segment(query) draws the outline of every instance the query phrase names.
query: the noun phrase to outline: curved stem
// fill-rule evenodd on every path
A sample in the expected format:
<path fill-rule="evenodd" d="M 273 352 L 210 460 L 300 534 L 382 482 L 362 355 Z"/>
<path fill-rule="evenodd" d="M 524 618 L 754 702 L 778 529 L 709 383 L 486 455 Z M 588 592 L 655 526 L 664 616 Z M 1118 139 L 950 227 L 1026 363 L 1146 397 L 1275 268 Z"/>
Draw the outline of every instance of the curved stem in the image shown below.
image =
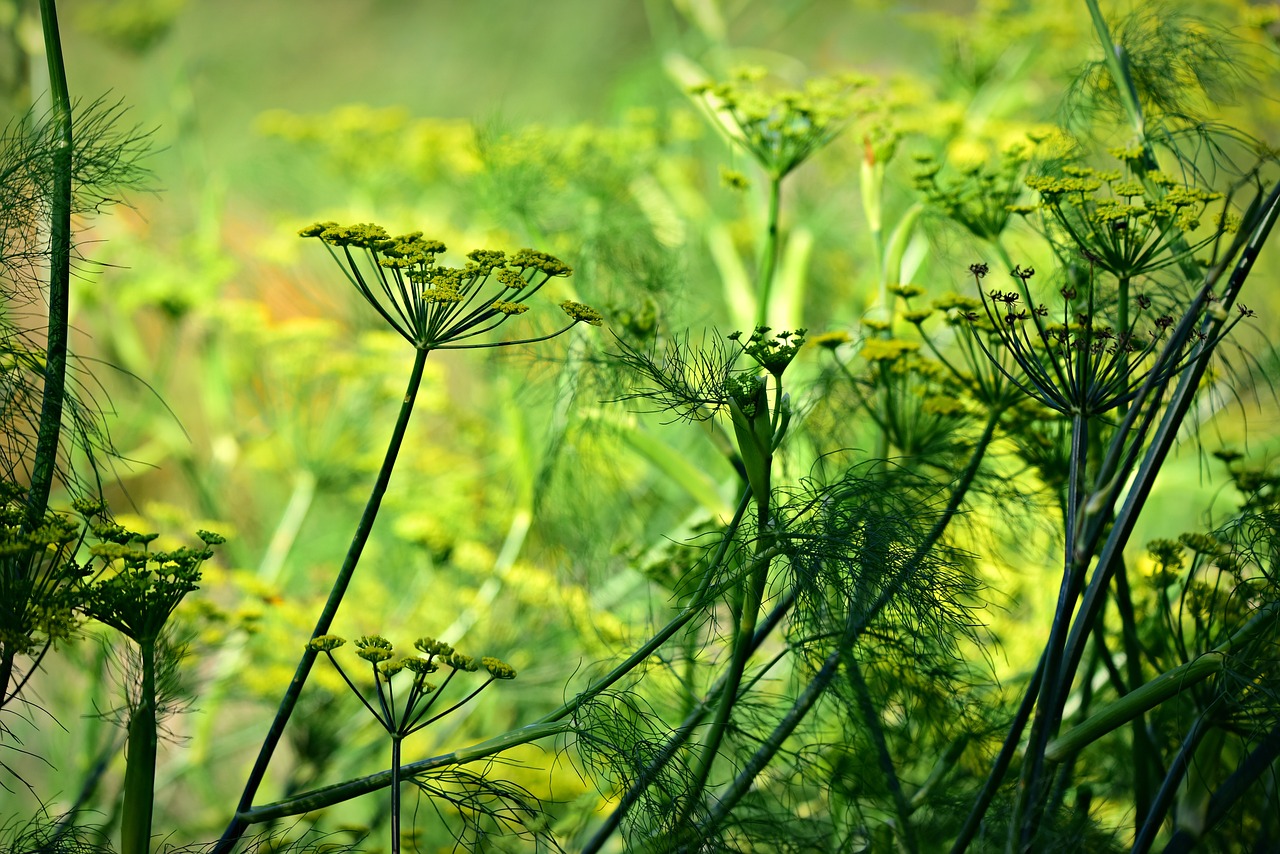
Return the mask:
<path fill-rule="evenodd" d="M 66 387 L 66 367 L 68 351 L 73 140 L 71 106 L 54 0 L 41 0 L 40 6 L 51 92 L 52 108 L 48 120 L 54 127 L 53 133 L 45 136 L 53 143 L 50 158 L 52 169 L 50 192 L 48 313 L 42 398 L 26 510 L 27 526 L 34 531 L 43 521 L 57 465 Z"/>
<path fill-rule="evenodd" d="M 382 465 L 337 577 L 311 636 L 317 637 L 328 633 L 369 537 L 398 456 L 412 412 L 429 350 L 415 350 L 415 358 L 400 411 L 392 433 Z M 243 817 L 253 808 L 253 801 L 273 756 L 319 652 L 306 646 L 293 677 L 284 695 L 244 788 L 236 813 L 213 850 L 218 854 L 228 854 L 249 824 Z"/>

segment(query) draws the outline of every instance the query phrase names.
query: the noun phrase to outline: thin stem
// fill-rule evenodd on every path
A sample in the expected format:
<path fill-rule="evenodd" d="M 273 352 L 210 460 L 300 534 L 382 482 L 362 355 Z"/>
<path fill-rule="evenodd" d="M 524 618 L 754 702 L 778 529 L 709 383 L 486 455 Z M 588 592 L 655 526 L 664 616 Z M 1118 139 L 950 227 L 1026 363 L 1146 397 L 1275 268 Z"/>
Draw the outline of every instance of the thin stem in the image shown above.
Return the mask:
<path fill-rule="evenodd" d="M 495 680 L 492 677 L 480 686 L 471 692 L 462 699 L 443 711 L 415 726 L 413 731 L 423 728 L 455 711 L 469 702 L 477 696 Z"/>
<path fill-rule="evenodd" d="M 1186 773 L 1193 757 L 1208 729 L 1208 718 L 1204 715 L 1197 717 L 1186 736 L 1147 812 L 1137 814 L 1143 819 L 1131 850 L 1132 854 L 1146 854 L 1151 848 Z"/>
<path fill-rule="evenodd" d="M 843 657 L 846 674 L 875 747 L 878 761 L 892 797 L 897 815 L 902 844 L 909 854 L 915 854 L 919 850 L 911 817 L 912 810 L 905 796 L 884 734 L 879 711 L 875 708 L 867 685 L 857 661 L 850 649 L 844 649 Z"/>
<path fill-rule="evenodd" d="M 237 814 L 236 820 L 245 826 L 302 814 L 327 808 L 379 790 L 392 784 L 392 772 L 388 770 L 314 790 L 273 803 L 251 808 Z M 401 780 L 422 775 L 438 769 L 482 760 L 517 746 L 568 732 L 573 726 L 569 723 L 534 723 L 460 750 L 401 766 Z"/>
<path fill-rule="evenodd" d="M 986 780 L 951 849 L 951 854 L 960 854 L 965 851 L 975 835 L 1006 774 L 1019 745 L 1022 733 L 1029 720 L 1039 693 L 1047 652 L 1042 653 L 1001 749 Z"/>
<path fill-rule="evenodd" d="M 390 820 L 391 824 L 391 848 L 392 854 L 399 854 L 400 849 L 401 825 L 401 756 L 402 736 L 397 733 L 392 733 L 392 743 L 390 772 L 391 806 Z"/>
<path fill-rule="evenodd" d="M 52 108 L 48 121 L 54 125 L 50 195 L 48 313 L 41 408 L 26 508 L 27 527 L 33 530 L 43 522 L 57 465 L 65 397 L 69 310 L 73 136 L 71 106 L 54 0 L 41 0 L 40 6 L 51 93 Z"/>
<path fill-rule="evenodd" d="M 1130 471 L 1129 461 L 1138 453 L 1145 435 L 1157 413 L 1156 405 L 1143 405 L 1143 422 L 1131 444 L 1130 460 L 1121 462 L 1120 439 L 1114 440 L 1098 479 L 1109 484 L 1098 497 L 1100 501 L 1085 538 L 1086 549 L 1090 554 L 1106 528 L 1107 539 L 1098 555 L 1097 568 L 1083 597 L 1078 615 L 1067 642 L 1064 672 L 1073 673 L 1083 653 L 1084 639 L 1100 610 L 1110 578 L 1154 483 L 1155 478 L 1173 445 L 1207 368 L 1212 349 L 1219 340 L 1216 327 L 1211 327 L 1206 341 L 1189 361 L 1172 396 L 1113 524 L 1107 525 L 1123 484 L 1121 474 Z M 1251 211 L 1242 232 L 1249 236 L 1236 238 L 1241 253 L 1224 288 L 1221 304 L 1228 310 L 1248 277 L 1259 253 L 1280 213 L 1280 183 Z M 1235 253 L 1234 249 L 1205 274 L 1204 284 L 1192 305 L 1197 311 Z M 1178 337 L 1189 335 L 1193 320 L 1188 313 L 1180 323 L 1161 358 L 1171 358 Z M 1122 432 L 1133 422 L 1138 412 L 1137 407 L 1126 416 Z M 1146 384 L 1154 383 L 1154 372 Z"/>
<path fill-rule="evenodd" d="M 1044 749 L 1058 724 L 1054 711 L 1061 706 L 1055 700 L 1069 692 L 1072 674 L 1062 673 L 1062 656 L 1072 615 L 1079 593 L 1087 560 L 1076 552 L 1077 523 L 1082 505 L 1082 489 L 1087 460 L 1089 416 L 1083 412 L 1073 416 L 1066 511 L 1063 519 L 1065 537 L 1063 575 L 1045 656 L 1044 676 L 1039 685 L 1040 701 L 1037 706 L 1023 767 L 1020 795 L 1014 821 L 1010 827 L 1010 848 L 1013 849 L 1014 834 L 1020 834 L 1022 847 L 1027 845 L 1036 832 L 1044 790 Z"/>
<path fill-rule="evenodd" d="M 623 795 L 618 805 L 584 847 L 580 854 L 596 854 L 617 829 L 625 816 L 684 744 L 691 738 L 694 731 L 703 721 L 711 703 L 720 697 L 729 676 L 725 672 L 716 682 L 701 701 L 696 703 L 660 750 Z M 789 594 L 778 603 L 762 622 L 753 641 L 753 651 L 770 635 L 795 602 L 794 594 Z"/>
<path fill-rule="evenodd" d="M 1130 747 L 1135 777 L 1134 782 L 1134 800 L 1136 821 L 1147 814 L 1151 806 L 1157 771 L 1155 763 L 1160 754 L 1149 735 L 1144 715 L 1139 714 L 1132 722 L 1133 733 Z M 1121 618 L 1121 632 L 1125 653 L 1125 664 L 1127 683 L 1131 688 L 1141 685 L 1144 681 L 1142 667 L 1142 648 L 1138 637 L 1135 613 L 1130 590 L 1126 563 L 1121 559 L 1115 575 L 1115 595 L 1118 613 Z"/>
<path fill-rule="evenodd" d="M 429 695 L 421 707 L 413 711 L 412 716 L 407 708 L 405 717 L 408 726 L 414 728 L 406 732 L 415 731 L 420 728 L 419 723 L 431 709 L 439 698 L 443 695 L 451 681 L 458 673 L 457 669 L 451 668 L 442 683 Z M 426 722 L 420 725 L 425 726 Z"/>
<path fill-rule="evenodd" d="M 1123 106 L 1137 135 L 1145 143 L 1145 124 L 1140 104 L 1129 74 L 1125 65 L 1123 48 L 1113 42 L 1108 27 L 1099 7 L 1097 0 L 1085 0 L 1097 35 L 1104 50 L 1105 62 Z"/>
<path fill-rule="evenodd" d="M 1198 840 L 1211 831 L 1225 816 L 1228 811 L 1252 786 L 1260 776 L 1268 771 L 1280 756 L 1280 727 L 1274 727 L 1258 744 L 1256 748 L 1243 760 L 1234 773 L 1215 790 L 1209 801 L 1202 827 L 1196 832 L 1186 828 L 1179 829 L 1164 850 L 1164 854 L 1184 854 L 1194 848 Z"/>
<path fill-rule="evenodd" d="M 409 423 L 429 351 L 418 349 L 415 353 L 414 361 L 400 411 L 381 467 L 341 568 L 312 633 L 312 638 L 328 633 L 371 532 Z M 275 749 L 295 708 L 318 653 L 307 645 L 293 677 L 284 695 L 246 783 L 235 815 L 214 849 L 215 854 L 228 854 L 249 824 L 242 817 L 252 809 L 254 797 L 263 780 Z"/>
<path fill-rule="evenodd" d="M 326 650 L 325 654 L 329 659 L 332 665 L 349 688 L 370 714 L 379 722 L 381 726 L 389 732 L 391 731 L 392 723 L 389 719 L 384 719 L 383 715 L 366 699 L 363 693 L 347 675 L 330 651 Z M 374 675 L 376 680 L 377 676 L 375 671 Z"/>
<path fill-rule="evenodd" d="M 754 558 L 756 565 L 750 574 L 747 588 L 741 592 L 731 658 L 727 672 L 726 682 L 699 757 L 692 784 L 685 795 L 685 802 L 675 825 L 679 826 L 688 820 L 700 799 L 708 781 L 713 763 L 719 752 L 731 713 L 738 700 L 738 689 L 754 646 L 755 628 L 766 587 L 771 560 L 762 557 L 763 553 L 771 548 L 769 508 L 770 498 L 766 485 L 763 495 L 755 495 L 759 540 Z M 768 477 L 772 459 L 771 455 L 764 462 L 765 475 Z"/>
<path fill-rule="evenodd" d="M 786 739 L 817 701 L 838 672 L 841 658 L 849 647 L 855 644 L 870 624 L 897 594 L 918 568 L 940 539 L 957 513 L 980 468 L 1000 417 L 999 410 L 992 410 L 968 464 L 957 482 L 946 507 L 926 537 L 913 552 L 898 575 L 857 620 L 850 620 L 837 644 L 837 649 L 830 655 L 773 732 L 747 762 L 726 791 L 722 792 L 700 829 L 708 835 L 750 789 L 756 777 L 783 745 Z"/>
<path fill-rule="evenodd" d="M 812 708 L 838 672 L 841 659 L 846 653 L 841 647 L 829 655 L 823 665 L 779 723 L 745 765 L 729 786 L 721 795 L 700 827 L 700 835 L 707 838 L 750 789 L 756 778 Z"/>
<path fill-rule="evenodd" d="M 671 620 L 651 638 L 606 675 L 597 680 L 565 704 L 536 721 L 534 725 L 559 721 L 575 713 L 582 705 L 608 688 L 648 658 L 694 618 L 703 612 L 704 599 L 711 586 L 711 581 L 727 555 L 730 546 L 750 503 L 751 490 L 746 487 L 734 516 L 722 537 L 721 542 L 689 606 Z"/>

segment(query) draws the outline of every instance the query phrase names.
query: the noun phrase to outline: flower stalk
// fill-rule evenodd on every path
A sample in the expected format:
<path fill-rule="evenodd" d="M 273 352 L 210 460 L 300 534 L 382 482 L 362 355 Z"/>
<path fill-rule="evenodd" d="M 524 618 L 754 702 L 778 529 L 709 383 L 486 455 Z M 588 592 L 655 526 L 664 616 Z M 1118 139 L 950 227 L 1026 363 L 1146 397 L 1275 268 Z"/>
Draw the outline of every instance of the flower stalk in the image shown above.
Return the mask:
<path fill-rule="evenodd" d="M 392 238 L 382 227 L 371 224 L 344 226 L 324 221 L 300 230 L 300 236 L 320 239 L 354 288 L 391 328 L 414 347 L 414 359 L 406 389 L 379 471 L 341 566 L 311 635 L 312 641 L 328 635 L 371 533 L 402 446 L 420 387 L 427 357 L 434 350 L 509 346 L 546 340 L 562 334 L 581 322 L 599 327 L 604 319 L 591 307 L 567 299 L 559 305 L 570 322 L 552 333 L 513 340 L 485 340 L 480 338 L 530 309 L 525 300 L 535 295 L 553 278 L 570 276 L 572 269 L 554 256 L 526 248 L 509 257 L 499 250 L 475 250 L 468 254 L 468 263 L 462 268 L 443 267 L 435 263 L 446 247 L 415 232 Z M 229 854 L 249 823 L 254 799 L 320 651 L 308 643 L 285 692 L 245 784 L 235 814 L 214 849 L 217 854 Z"/>
<path fill-rule="evenodd" d="M 41 0 L 40 7 L 50 85 L 52 106 L 48 119 L 54 126 L 55 145 L 51 159 L 52 174 L 50 190 L 48 307 L 41 407 L 27 500 L 27 521 L 31 530 L 39 527 L 46 511 L 58 461 L 66 386 L 70 284 L 73 132 L 71 106 L 56 9 L 55 0 Z"/>

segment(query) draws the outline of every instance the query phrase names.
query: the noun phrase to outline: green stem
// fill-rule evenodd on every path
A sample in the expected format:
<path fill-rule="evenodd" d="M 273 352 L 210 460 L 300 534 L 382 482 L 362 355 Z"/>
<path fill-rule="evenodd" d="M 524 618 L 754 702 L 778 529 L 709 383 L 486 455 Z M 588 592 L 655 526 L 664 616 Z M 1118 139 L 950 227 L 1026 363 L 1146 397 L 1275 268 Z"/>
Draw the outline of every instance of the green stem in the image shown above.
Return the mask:
<path fill-rule="evenodd" d="M 756 327 L 767 325 L 772 292 L 777 264 L 780 236 L 779 226 L 781 177 L 769 176 L 769 193 L 765 243 L 756 285 L 757 305 Z"/>
<path fill-rule="evenodd" d="M 1158 773 L 1156 759 L 1160 754 L 1148 731 L 1144 716 L 1140 714 L 1132 721 L 1133 733 L 1130 747 L 1135 777 L 1134 782 L 1135 821 L 1141 822 L 1150 809 Z M 1121 618 L 1122 641 L 1125 649 L 1126 684 L 1131 688 L 1143 684 L 1142 659 L 1142 649 L 1138 636 L 1137 623 L 1128 580 L 1127 566 L 1122 559 L 1115 575 L 1115 591 L 1118 614 Z"/>
<path fill-rule="evenodd" d="M 770 512 L 770 487 L 772 456 L 769 448 L 763 448 L 763 482 L 751 486 L 756 505 L 758 541 L 753 559 L 755 565 L 749 576 L 746 588 L 737 588 L 734 593 L 739 596 L 733 645 L 726 681 L 700 753 L 692 784 L 685 794 L 685 801 L 675 826 L 682 826 L 691 816 L 705 789 L 715 759 L 719 753 L 731 713 L 738 700 L 738 692 L 747 663 L 754 648 L 755 629 L 766 588 L 771 559 L 764 556 L 773 549 Z"/>
<path fill-rule="evenodd" d="M 1045 752 L 1045 758 L 1052 763 L 1081 749 L 1119 727 L 1222 670 L 1231 650 L 1273 626 L 1280 617 L 1280 603 L 1270 603 L 1221 645 L 1191 661 L 1171 669 L 1099 709 L 1087 720 L 1051 741 Z"/>
<path fill-rule="evenodd" d="M 583 848 L 580 854 L 596 854 L 618 828 L 628 812 L 635 804 L 682 747 L 689 741 L 697 727 L 701 724 L 712 704 L 720 697 L 728 678 L 726 673 L 721 676 L 700 701 L 694 702 L 679 725 L 622 796 L 618 805 Z M 757 630 L 753 640 L 752 651 L 756 650 L 772 633 L 794 604 L 794 593 L 785 596 L 777 603 Z"/>
<path fill-rule="evenodd" d="M 979 830 L 982 821 L 1000 786 L 1011 764 L 1020 741 L 1022 732 L 1030 718 L 1043 676 L 1046 653 L 1042 653 L 1038 663 L 1029 680 L 1028 685 L 1002 747 L 980 792 L 950 850 L 952 854 L 964 852 Z"/>
<path fill-rule="evenodd" d="M 1180 375 L 1176 389 L 1164 409 L 1162 417 L 1114 520 L 1110 521 L 1121 491 L 1136 460 L 1120 460 L 1119 440 L 1114 440 L 1098 479 L 1109 484 L 1098 495 L 1097 513 L 1090 518 L 1084 550 L 1092 554 L 1105 529 L 1107 539 L 1098 553 L 1097 566 L 1083 598 L 1065 650 L 1065 672 L 1073 673 L 1079 664 L 1085 638 L 1100 611 L 1106 589 L 1140 513 L 1196 395 L 1218 338 L 1220 323 L 1209 327 L 1207 338 Z M 1229 309 L 1250 275 L 1257 257 L 1280 213 L 1280 184 L 1275 185 L 1264 199 L 1256 199 L 1232 249 L 1205 275 L 1204 282 L 1191 307 L 1171 337 L 1160 360 L 1175 358 L 1168 352 L 1190 336 L 1208 292 L 1216 286 L 1237 250 L 1240 254 L 1222 292 L 1221 305 Z M 1128 433 L 1141 407 L 1143 418 L 1129 441 L 1135 457 L 1160 409 L 1155 405 L 1144 406 L 1140 397 L 1119 432 Z M 1146 385 L 1156 384 L 1154 372 Z"/>
<path fill-rule="evenodd" d="M 840 662 L 846 651 L 838 649 L 828 656 L 823 665 L 779 723 L 745 765 L 729 786 L 719 797 L 700 828 L 702 837 L 708 838 L 752 786 L 757 776 L 780 749 L 785 741 L 809 712 L 839 671 Z"/>
<path fill-rule="evenodd" d="M 958 762 L 974 736 L 968 733 L 961 733 L 937 760 L 925 780 L 913 794 L 909 803 L 910 812 L 914 812 L 925 805 L 934 791 L 947 775 L 959 767 Z"/>
<path fill-rule="evenodd" d="M 1125 62 L 1123 48 L 1112 40 L 1108 26 L 1102 14 L 1097 0 L 1085 0 L 1097 35 L 1104 50 L 1105 62 L 1123 106 L 1138 137 L 1145 142 L 1145 124 L 1137 94 Z"/>
<path fill-rule="evenodd" d="M 1067 501 L 1064 516 L 1064 553 L 1063 574 L 1044 660 L 1044 677 L 1038 684 L 1039 698 L 1029 737 L 1014 822 L 1010 826 L 1009 849 L 1013 851 L 1015 838 L 1021 837 L 1021 846 L 1027 845 L 1036 832 L 1044 793 L 1044 749 L 1059 723 L 1055 713 L 1062 706 L 1057 700 L 1069 691 L 1074 672 L 1063 673 L 1063 653 L 1072 616 L 1080 591 L 1087 562 L 1076 551 L 1077 525 L 1083 501 L 1083 485 L 1087 461 L 1089 418 L 1084 412 L 1073 415 Z"/>
<path fill-rule="evenodd" d="M 390 770 L 391 778 L 390 782 L 391 808 L 390 816 L 391 828 L 391 848 L 392 854 L 399 854 L 400 850 L 401 824 L 401 758 L 402 736 L 397 733 L 392 733 L 392 749 Z"/>
<path fill-rule="evenodd" d="M 1254 748 L 1231 775 L 1213 793 L 1205 807 L 1200 830 L 1194 831 L 1185 827 L 1179 829 L 1170 840 L 1163 854 L 1184 854 L 1195 848 L 1198 842 L 1212 830 L 1253 786 L 1259 778 L 1271 770 L 1280 754 L 1280 727 L 1273 727 L 1269 734 L 1251 744 Z"/>
<path fill-rule="evenodd" d="M 123 797 L 121 833 L 121 854 L 148 854 L 151 836 L 154 802 L 154 787 L 157 750 L 156 675 L 156 639 L 144 639 L 139 641 L 142 665 L 140 697 L 129 721 Z"/>
<path fill-rule="evenodd" d="M 957 513 L 980 468 L 1000 418 L 1000 411 L 992 410 L 968 464 L 955 485 L 947 505 L 925 538 L 913 552 L 902 569 L 858 619 L 849 622 L 836 647 L 775 729 L 746 763 L 727 789 L 719 794 L 715 805 L 702 825 L 703 834 L 708 836 L 749 790 L 760 772 L 781 748 L 786 739 L 817 701 L 838 672 L 841 659 L 847 649 L 857 642 L 869 626 L 898 594 L 940 539 Z"/>
<path fill-rule="evenodd" d="M 909 854 L 916 854 L 919 850 L 911 817 L 912 809 L 903 792 L 881 723 L 881 717 L 872 700 L 870 692 L 857 661 L 850 649 L 843 649 L 843 658 L 846 674 L 863 717 L 864 724 L 870 734 L 875 747 L 878 761 L 893 800 L 898 820 L 902 845 Z"/>
<path fill-rule="evenodd" d="M 1130 293 L 1131 282 L 1129 277 L 1120 277 L 1118 283 L 1117 322 L 1118 334 L 1123 335 L 1129 333 Z"/>
<path fill-rule="evenodd" d="M 328 633 L 369 537 L 398 456 L 413 409 L 429 350 L 417 349 L 400 411 L 381 467 L 341 568 L 311 636 L 317 637 Z M 274 751 L 295 708 L 318 653 L 307 645 L 288 688 L 287 688 L 244 788 L 236 813 L 214 850 L 218 854 L 228 854 L 249 825 L 243 816 L 250 813 L 255 795 L 264 778 Z"/>
<path fill-rule="evenodd" d="M 1148 811 L 1139 815 L 1142 820 L 1131 850 L 1133 854 L 1147 854 L 1150 850 L 1189 767 L 1194 755 L 1211 726 L 1209 716 L 1202 715 L 1197 717 L 1184 738 Z"/>
<path fill-rule="evenodd" d="M 726 558 L 737 531 L 750 504 L 751 490 L 746 488 L 736 511 L 721 539 L 721 543 L 688 607 L 675 616 L 649 640 L 604 676 L 598 679 L 568 702 L 536 721 L 534 725 L 560 721 L 576 712 L 582 705 L 601 693 L 647 659 L 696 616 L 705 613 L 706 597 L 711 588 L 711 582 Z M 773 552 L 768 554 L 769 560 L 777 553 Z"/>
<path fill-rule="evenodd" d="M 237 813 L 236 820 L 246 826 L 321 810 L 385 788 L 392 784 L 393 772 L 388 770 L 308 792 L 273 803 L 251 808 Z M 405 779 L 428 773 L 437 769 L 470 763 L 485 759 L 517 746 L 569 732 L 573 724 L 566 722 L 532 724 L 460 750 L 401 766 L 400 778 Z"/>
<path fill-rule="evenodd" d="M 70 276 L 72 171 L 73 144 L 71 106 L 54 0 L 41 0 L 40 5 L 50 83 L 52 107 L 48 121 L 54 125 L 50 192 L 48 320 L 41 410 L 32 465 L 31 482 L 27 497 L 27 526 L 33 530 L 43 522 L 57 466 L 66 385 Z"/>
<path fill-rule="evenodd" d="M 1127 55 L 1123 46 L 1113 41 L 1097 0 L 1085 0 L 1098 38 L 1104 53 L 1106 66 L 1137 139 L 1143 150 L 1143 160 L 1138 166 L 1139 176 L 1147 190 L 1157 198 L 1163 198 L 1168 189 L 1151 181 L 1150 173 L 1160 168 L 1154 149 L 1145 132 L 1145 119 L 1136 87 L 1128 66 Z M 1182 273 L 1190 280 L 1194 280 L 1199 273 L 1182 236 L 1178 235 L 1171 241 L 1170 248 L 1178 257 L 1178 265 Z"/>

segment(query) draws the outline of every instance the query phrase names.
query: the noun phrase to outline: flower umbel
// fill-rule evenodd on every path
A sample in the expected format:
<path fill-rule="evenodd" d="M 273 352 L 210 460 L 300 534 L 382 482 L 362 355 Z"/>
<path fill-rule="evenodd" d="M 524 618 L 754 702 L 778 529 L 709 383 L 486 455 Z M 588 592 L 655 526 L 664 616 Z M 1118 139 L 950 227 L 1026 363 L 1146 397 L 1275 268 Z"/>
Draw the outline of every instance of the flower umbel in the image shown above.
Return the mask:
<path fill-rule="evenodd" d="M 982 294 L 985 317 L 973 321 L 976 342 L 1008 380 L 1048 408 L 1067 415 L 1094 416 L 1132 402 L 1154 370 L 1158 381 L 1169 378 L 1184 369 L 1195 347 L 1205 340 L 1205 334 L 1193 328 L 1174 354 L 1160 352 L 1171 330 L 1179 323 L 1179 309 L 1169 306 L 1166 312 L 1144 293 L 1134 299 L 1137 309 L 1130 318 L 1117 310 L 1116 299 L 1098 290 L 1092 268 L 1082 291 L 1071 285 L 1060 287 L 1061 307 L 1054 313 L 1044 304 L 1027 304 L 1027 296 L 1034 269 L 1017 267 L 1010 274 L 1018 283 L 1017 289 L 1006 292 L 995 288 Z M 1215 333 L 1221 338 L 1248 313 L 1240 311 Z M 981 292 L 985 264 L 971 268 Z M 1015 363 L 1008 367 L 987 342 L 999 347 Z M 1201 316 L 1223 311 L 1211 298 Z"/>
<path fill-rule="evenodd" d="M 1211 204 L 1223 198 L 1222 194 L 1187 184 L 1163 172 L 1148 171 L 1140 181 L 1117 170 L 1100 170 L 1089 167 L 1066 166 L 1058 176 L 1028 176 L 1026 185 L 1040 194 L 1044 208 L 1089 260 L 1121 279 L 1129 279 L 1167 267 L 1215 241 L 1223 232 L 1235 230 L 1236 219 L 1224 210 L 1215 219 L 1207 233 L 1195 234 Z M 1114 150 L 1117 156 L 1125 155 L 1125 150 Z"/>
<path fill-rule="evenodd" d="M 854 95 L 871 81 L 854 74 L 808 80 L 801 89 L 768 91 L 759 84 L 767 74 L 760 68 L 744 68 L 736 71 L 730 81 L 701 84 L 692 88 L 691 94 L 701 97 L 730 133 L 773 179 L 779 179 L 793 170 L 812 154 L 832 141 L 855 114 L 866 111 L 867 106 Z"/>
<path fill-rule="evenodd" d="M 513 679 L 516 674 L 512 667 L 496 658 L 484 657 L 478 661 L 455 651 L 449 644 L 430 638 L 420 638 L 413 645 L 421 655 L 397 657 L 393 644 L 385 637 L 374 635 L 359 637 L 353 641 L 357 656 L 368 664 L 373 692 L 356 684 L 333 655 L 333 651 L 345 645 L 347 641 L 335 635 L 320 635 L 307 642 L 310 648 L 326 655 L 348 686 L 389 735 L 399 739 L 419 730 L 466 704 L 494 681 Z M 458 702 L 443 711 L 427 717 L 435 702 L 458 673 L 476 672 L 482 668 L 487 671 L 488 679 Z M 407 670 L 412 676 L 407 695 L 397 701 L 394 677 Z M 438 686 L 426 678 L 442 669 L 449 672 Z"/>
<path fill-rule="evenodd" d="M 212 546 L 223 541 L 221 536 L 205 531 L 201 532 L 202 546 L 153 551 L 148 547 L 157 535 L 132 532 L 113 523 L 101 523 L 90 528 L 100 542 L 90 548 L 90 553 L 100 564 L 100 569 L 85 582 L 81 607 L 84 614 L 119 631 L 140 644 L 152 643 L 158 638 L 173 611 L 187 594 L 197 589 L 201 576 L 201 565 L 215 553 Z"/>
<path fill-rule="evenodd" d="M 533 249 L 523 249 L 510 256 L 501 251 L 480 249 L 468 253 L 468 262 L 460 268 L 437 265 L 437 258 L 445 252 L 444 244 L 415 232 L 392 237 L 380 226 L 368 224 L 345 226 L 325 221 L 300 230 L 300 236 L 320 238 L 362 296 L 394 330 L 420 350 L 455 349 L 501 346 L 545 340 L 560 334 L 580 322 L 600 326 L 600 315 L 586 306 L 573 302 L 574 310 L 564 308 L 572 322 L 550 334 L 509 341 L 472 342 L 476 337 L 491 332 L 512 317 L 524 314 L 530 307 L 525 303 L 553 278 L 571 276 L 571 267 L 553 256 Z"/>
<path fill-rule="evenodd" d="M 965 163 L 953 168 L 944 177 L 942 164 L 927 154 L 918 155 L 916 159 L 918 166 L 913 177 L 916 190 L 922 193 L 927 203 L 980 239 L 997 240 L 1009 223 L 1012 214 L 1026 211 L 1017 204 L 1023 192 L 1023 177 L 1037 145 L 1035 137 L 1024 143 L 1019 143 L 1002 148 L 995 160 L 985 163 Z"/>

